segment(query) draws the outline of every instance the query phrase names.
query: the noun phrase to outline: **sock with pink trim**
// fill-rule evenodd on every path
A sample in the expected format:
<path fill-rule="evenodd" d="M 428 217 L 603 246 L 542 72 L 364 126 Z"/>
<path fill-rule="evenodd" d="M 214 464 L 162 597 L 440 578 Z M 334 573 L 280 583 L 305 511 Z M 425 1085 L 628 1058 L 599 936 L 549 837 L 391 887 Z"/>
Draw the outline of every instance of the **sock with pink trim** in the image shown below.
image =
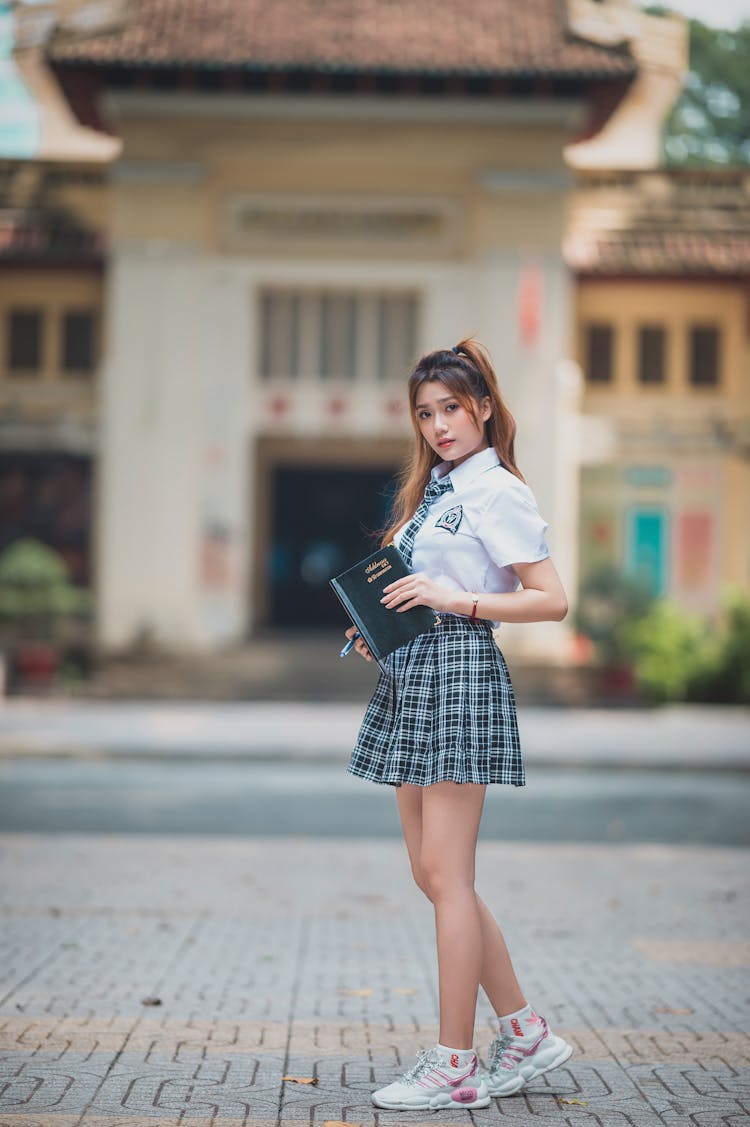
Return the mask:
<path fill-rule="evenodd" d="M 542 1026 L 540 1018 L 529 1003 L 523 1008 L 508 1015 L 499 1016 L 499 1032 L 501 1037 L 530 1038 L 537 1036 Z"/>
<path fill-rule="evenodd" d="M 475 1057 L 475 1053 L 473 1049 L 465 1050 L 460 1050 L 437 1043 L 437 1049 L 448 1057 L 450 1066 L 454 1068 L 462 1068 L 471 1063 Z"/>

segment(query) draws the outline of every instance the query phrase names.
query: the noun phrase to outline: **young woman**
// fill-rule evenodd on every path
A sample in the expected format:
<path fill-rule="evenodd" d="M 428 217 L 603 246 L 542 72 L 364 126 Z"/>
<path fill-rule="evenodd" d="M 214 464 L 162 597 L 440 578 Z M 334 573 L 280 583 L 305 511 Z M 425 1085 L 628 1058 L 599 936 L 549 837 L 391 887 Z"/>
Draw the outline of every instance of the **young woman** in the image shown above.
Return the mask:
<path fill-rule="evenodd" d="M 425 355 L 410 374 L 408 391 L 417 444 L 402 481 L 384 543 L 394 541 L 414 573 L 385 587 L 384 605 L 399 612 L 424 604 L 439 613 L 441 623 L 390 655 L 365 715 L 348 770 L 359 777 L 395 787 L 404 836 L 416 884 L 434 904 L 439 979 L 440 1043 L 419 1055 L 417 1063 L 398 1080 L 372 1094 L 375 1106 L 397 1110 L 450 1107 L 486 1108 L 492 1096 L 506 1096 L 568 1059 L 572 1050 L 528 1004 L 515 975 L 500 928 L 474 888 L 476 842 L 487 783 L 525 784 L 513 693 L 506 664 L 492 634 L 499 623 L 562 620 L 567 612 L 566 596 L 546 546 L 544 522 L 514 460 L 515 423 L 502 398 L 488 354 L 478 342 L 467 338 L 454 348 Z M 487 1071 L 480 1071 L 473 1043 L 478 984 L 483 986 L 499 1018 L 499 1035 L 489 1047 Z M 373 659 L 362 639 L 355 648 L 368 661 Z"/>

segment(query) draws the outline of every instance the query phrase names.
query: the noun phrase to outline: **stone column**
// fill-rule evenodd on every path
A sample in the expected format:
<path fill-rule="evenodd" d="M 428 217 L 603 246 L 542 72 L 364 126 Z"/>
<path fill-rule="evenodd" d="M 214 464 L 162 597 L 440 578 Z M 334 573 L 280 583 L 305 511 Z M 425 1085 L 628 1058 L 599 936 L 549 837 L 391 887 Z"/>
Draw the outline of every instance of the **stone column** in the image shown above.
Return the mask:
<path fill-rule="evenodd" d="M 196 443 L 198 433 L 200 358 L 203 327 L 200 268 L 194 254 L 147 244 L 114 248 L 108 278 L 108 340 L 102 380 L 97 570 L 99 640 L 107 647 L 124 647 L 142 632 L 167 645 L 194 645 L 200 641 L 196 612 L 197 532 L 198 528 Z"/>

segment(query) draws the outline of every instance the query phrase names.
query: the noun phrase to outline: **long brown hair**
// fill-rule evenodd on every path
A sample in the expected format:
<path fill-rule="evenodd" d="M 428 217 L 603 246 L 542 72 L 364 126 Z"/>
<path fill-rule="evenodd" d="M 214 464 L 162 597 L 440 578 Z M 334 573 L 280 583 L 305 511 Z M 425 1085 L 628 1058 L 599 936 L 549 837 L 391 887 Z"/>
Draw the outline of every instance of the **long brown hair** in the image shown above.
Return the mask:
<path fill-rule="evenodd" d="M 435 351 L 424 356 L 417 362 L 408 379 L 409 406 L 416 440 L 415 446 L 399 477 L 399 487 L 394 501 L 389 524 L 382 536 L 382 545 L 389 544 L 398 529 L 413 516 L 421 501 L 432 470 L 442 460 L 420 433 L 416 410 L 417 392 L 425 381 L 441 381 L 461 405 L 478 421 L 478 408 L 483 399 L 490 398 L 491 414 L 484 424 L 488 445 L 494 448 L 505 467 L 522 481 L 523 477 L 515 462 L 514 449 L 516 422 L 503 400 L 488 351 L 482 344 L 473 338 L 465 338 L 453 349 Z"/>

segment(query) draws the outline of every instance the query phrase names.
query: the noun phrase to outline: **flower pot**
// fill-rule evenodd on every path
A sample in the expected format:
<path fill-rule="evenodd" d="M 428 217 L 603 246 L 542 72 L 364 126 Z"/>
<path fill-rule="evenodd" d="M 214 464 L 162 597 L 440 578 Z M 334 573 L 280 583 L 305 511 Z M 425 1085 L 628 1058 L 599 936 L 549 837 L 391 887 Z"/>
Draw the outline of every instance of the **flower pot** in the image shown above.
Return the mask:
<path fill-rule="evenodd" d="M 621 663 L 605 666 L 600 672 L 600 689 L 605 696 L 612 697 L 632 697 L 636 691 L 635 669 L 631 663 Z"/>
<path fill-rule="evenodd" d="M 60 653 L 57 647 L 51 643 L 43 641 L 16 642 L 12 652 L 11 667 L 12 671 L 11 675 L 12 683 L 16 689 L 41 689 L 50 687 L 54 681 L 60 665 Z"/>

